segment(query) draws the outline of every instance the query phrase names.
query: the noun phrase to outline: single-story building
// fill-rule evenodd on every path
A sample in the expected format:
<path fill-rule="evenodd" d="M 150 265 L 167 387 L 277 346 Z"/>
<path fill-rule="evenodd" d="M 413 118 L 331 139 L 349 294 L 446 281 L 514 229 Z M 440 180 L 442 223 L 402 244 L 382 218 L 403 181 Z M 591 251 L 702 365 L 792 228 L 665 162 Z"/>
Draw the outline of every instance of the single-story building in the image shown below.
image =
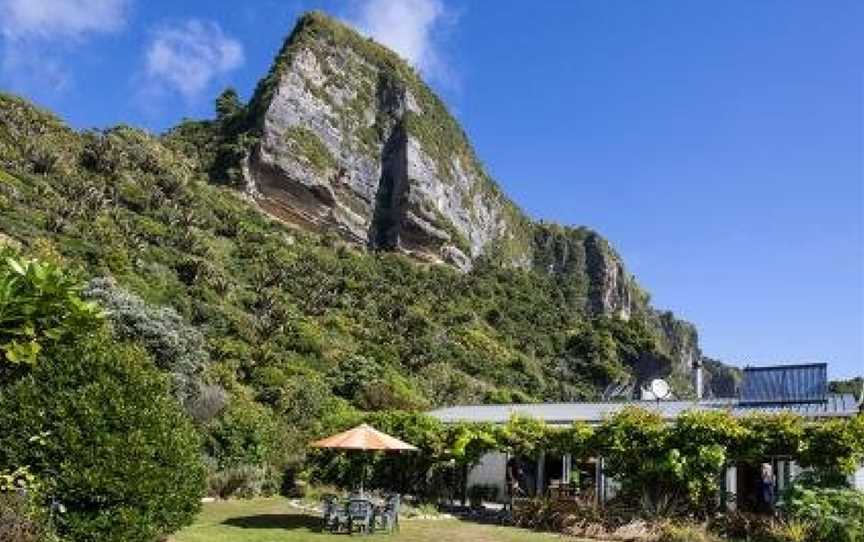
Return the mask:
<path fill-rule="evenodd" d="M 580 421 L 596 426 L 625 407 L 636 406 L 656 412 L 666 421 L 672 422 L 686 410 L 725 410 L 737 417 L 757 412 L 764 413 L 792 412 L 810 420 L 853 417 L 862 413 L 864 396 L 828 393 L 826 363 L 811 364 L 745 368 L 741 388 L 736 398 L 701 399 L 701 367 L 694 368 L 694 382 L 697 386 L 697 398 L 688 400 L 639 400 L 608 402 L 590 402 L 451 406 L 431 411 L 430 415 L 445 423 L 470 422 L 503 424 L 515 415 L 533 418 L 554 426 L 568 426 Z M 603 474 L 603 457 L 587 462 L 577 462 L 571 456 L 550 457 L 542 453 L 527 464 L 528 491 L 542 495 L 550 485 L 579 483 L 581 489 L 595 492 L 598 501 L 603 503 L 615 495 L 618 486 L 615 481 Z M 506 472 L 509 456 L 502 452 L 492 452 L 484 456 L 468 474 L 467 486 L 484 485 L 498 487 L 498 495 L 506 495 Z M 754 498 L 759 474 L 756 465 L 738 464 L 728 468 L 722 484 L 724 493 L 736 495 L 726 503 L 730 508 Z M 778 489 L 783 489 L 801 470 L 790 457 L 773 457 L 764 459 L 773 463 L 778 482 Z M 864 490 L 864 465 L 850 480 L 854 487 Z"/>

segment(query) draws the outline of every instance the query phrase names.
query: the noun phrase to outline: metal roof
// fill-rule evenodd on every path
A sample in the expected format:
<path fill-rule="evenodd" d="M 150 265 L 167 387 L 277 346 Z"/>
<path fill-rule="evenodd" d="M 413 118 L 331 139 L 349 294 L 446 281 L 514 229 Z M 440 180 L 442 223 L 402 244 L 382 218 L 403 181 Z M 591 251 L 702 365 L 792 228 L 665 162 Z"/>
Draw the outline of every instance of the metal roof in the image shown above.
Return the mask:
<path fill-rule="evenodd" d="M 576 421 L 597 424 L 628 406 L 635 406 L 658 412 L 666 421 L 671 421 L 687 410 L 726 410 L 737 416 L 759 412 L 768 413 L 791 412 L 810 418 L 833 417 L 851 417 L 859 412 L 860 404 L 852 394 L 826 395 L 826 400 L 818 403 L 795 403 L 763 405 L 743 404 L 736 399 L 723 399 L 671 401 L 644 401 L 528 404 L 472 405 L 446 407 L 431 411 L 429 415 L 446 423 L 467 422 L 505 423 L 514 415 L 526 416 L 555 425 L 568 425 Z"/>
<path fill-rule="evenodd" d="M 822 402 L 827 400 L 827 363 L 813 363 L 811 364 L 764 367 L 745 367 L 740 397 L 742 404 L 773 404 Z"/>

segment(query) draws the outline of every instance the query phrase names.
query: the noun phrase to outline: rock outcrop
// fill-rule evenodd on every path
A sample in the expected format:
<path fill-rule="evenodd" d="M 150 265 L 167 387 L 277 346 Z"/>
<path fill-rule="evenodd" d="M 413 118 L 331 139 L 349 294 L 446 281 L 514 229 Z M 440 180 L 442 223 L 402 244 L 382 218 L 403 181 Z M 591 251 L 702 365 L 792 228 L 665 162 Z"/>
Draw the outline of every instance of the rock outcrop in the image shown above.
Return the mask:
<path fill-rule="evenodd" d="M 467 270 L 493 241 L 527 237 L 522 228 L 525 220 L 485 173 L 463 133 L 440 101 L 407 65 L 392 52 L 319 13 L 304 16 L 280 53 L 270 76 L 261 83 L 253 100 L 258 116 L 259 143 L 249 157 L 246 170 L 249 187 L 264 208 L 283 219 L 314 229 L 337 231 L 346 238 L 369 247 L 400 250 L 424 260 L 446 262 Z"/>

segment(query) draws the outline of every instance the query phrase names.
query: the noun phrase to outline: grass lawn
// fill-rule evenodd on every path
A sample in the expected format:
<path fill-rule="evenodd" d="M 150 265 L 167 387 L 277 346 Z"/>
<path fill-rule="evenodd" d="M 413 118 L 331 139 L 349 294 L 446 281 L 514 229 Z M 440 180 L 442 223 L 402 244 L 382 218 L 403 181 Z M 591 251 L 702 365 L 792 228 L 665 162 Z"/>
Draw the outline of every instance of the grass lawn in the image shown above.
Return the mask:
<path fill-rule="evenodd" d="M 194 524 L 174 535 L 171 542 L 256 542 L 345 541 L 350 538 L 346 535 L 321 534 L 317 530 L 319 522 L 318 518 L 290 506 L 284 498 L 269 498 L 252 500 L 205 503 L 202 512 Z M 392 535 L 377 534 L 370 538 L 400 542 L 553 542 L 562 538 L 552 534 L 534 532 L 515 528 L 475 524 L 456 520 L 403 520 L 400 533 Z M 578 542 L 574 538 L 567 538 L 572 542 Z M 364 539 L 355 535 L 354 539 Z"/>

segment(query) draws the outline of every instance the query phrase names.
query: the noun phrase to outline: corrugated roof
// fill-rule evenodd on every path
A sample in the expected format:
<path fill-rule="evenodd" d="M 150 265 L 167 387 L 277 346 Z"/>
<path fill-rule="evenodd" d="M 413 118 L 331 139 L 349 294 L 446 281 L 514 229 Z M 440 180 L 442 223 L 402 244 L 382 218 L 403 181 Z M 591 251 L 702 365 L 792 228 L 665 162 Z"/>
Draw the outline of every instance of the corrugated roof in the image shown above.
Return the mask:
<path fill-rule="evenodd" d="M 745 367 L 740 398 L 742 403 L 753 404 L 809 403 L 826 401 L 827 395 L 827 363 L 814 363 L 812 364 L 779 366 L 767 367 Z"/>
<path fill-rule="evenodd" d="M 760 406 L 742 404 L 736 399 L 715 399 L 698 401 L 647 401 L 572 403 L 517 404 L 458 406 L 446 407 L 431 411 L 430 415 L 446 423 L 467 422 L 506 423 L 513 415 L 527 416 L 554 425 L 568 425 L 576 421 L 591 423 L 599 423 L 628 406 L 636 406 L 657 412 L 666 420 L 672 421 L 687 410 L 727 410 L 736 416 L 759 412 L 771 413 L 784 412 L 792 412 L 809 418 L 828 417 L 849 417 L 858 413 L 860 406 L 853 394 L 828 395 L 826 401 L 808 404 L 793 404 Z"/>

